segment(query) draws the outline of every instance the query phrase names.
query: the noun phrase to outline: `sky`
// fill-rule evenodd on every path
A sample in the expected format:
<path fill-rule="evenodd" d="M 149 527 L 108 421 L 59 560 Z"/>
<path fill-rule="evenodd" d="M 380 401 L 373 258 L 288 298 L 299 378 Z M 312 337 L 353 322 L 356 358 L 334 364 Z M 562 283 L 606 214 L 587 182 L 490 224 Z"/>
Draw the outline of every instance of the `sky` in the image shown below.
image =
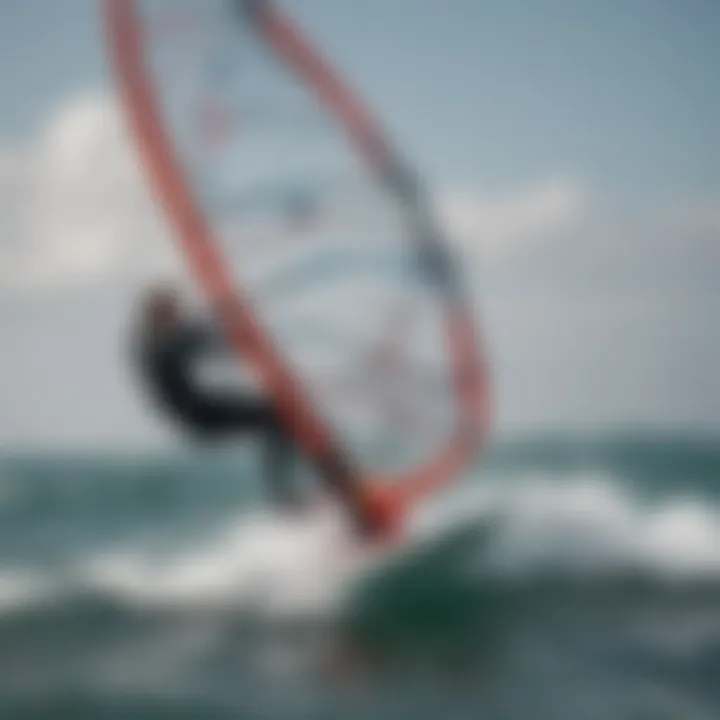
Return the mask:
<path fill-rule="evenodd" d="M 493 366 L 497 435 L 645 431 L 717 433 L 720 429 L 720 334 L 715 314 L 720 312 L 720 98 L 720 5 L 714 0 L 370 0 L 285 0 L 284 6 L 333 61 L 420 170 L 433 193 L 435 207 L 472 283 Z M 166 225 L 150 198 L 116 103 L 96 0 L 0 0 L 0 448 L 45 447 L 100 448 L 162 442 L 170 437 L 147 407 L 128 366 L 126 332 L 136 294 L 156 268 L 176 262 Z"/>

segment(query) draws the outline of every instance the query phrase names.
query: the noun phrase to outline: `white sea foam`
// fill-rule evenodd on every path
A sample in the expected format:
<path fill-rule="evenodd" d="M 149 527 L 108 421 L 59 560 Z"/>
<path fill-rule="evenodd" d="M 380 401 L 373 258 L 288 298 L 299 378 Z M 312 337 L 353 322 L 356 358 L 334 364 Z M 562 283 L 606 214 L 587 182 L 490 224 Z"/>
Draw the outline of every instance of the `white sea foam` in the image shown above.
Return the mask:
<path fill-rule="evenodd" d="M 269 514 L 261 514 L 240 520 L 219 532 L 202 546 L 170 555 L 154 556 L 146 551 L 131 551 L 103 554 L 83 564 L 80 575 L 86 585 L 104 593 L 110 593 L 145 606 L 215 606 L 240 607 L 272 617 L 302 613 L 326 612 L 337 602 L 350 579 L 372 560 L 371 554 L 364 551 L 350 535 L 341 515 L 333 509 L 327 508 L 298 521 L 288 521 Z"/>
<path fill-rule="evenodd" d="M 662 581 L 688 582 L 720 580 L 720 511 L 692 499 L 673 497 L 652 503 L 643 502 L 609 477 L 588 475 L 571 480 L 531 477 L 511 483 L 490 483 L 466 488 L 420 510 L 409 526 L 406 548 L 420 542 L 430 542 L 474 521 L 487 525 L 490 539 L 477 548 L 477 569 L 495 576 L 514 579 L 531 578 L 549 571 L 579 578 L 636 570 Z M 116 593 L 130 600 L 151 604 L 220 604 L 245 607 L 269 615 L 323 613 L 337 606 L 353 583 L 384 560 L 389 553 L 365 548 L 353 541 L 336 511 L 311 516 L 301 523 L 289 523 L 267 514 L 239 521 L 198 549 L 151 561 L 144 552 L 97 557 L 85 566 L 85 580 L 103 591 Z"/>
<path fill-rule="evenodd" d="M 604 475 L 580 474 L 573 478 L 534 476 L 469 485 L 421 509 L 410 523 L 404 548 L 445 535 L 453 529 L 476 521 L 488 527 L 489 537 L 476 547 L 476 571 L 503 580 L 526 580 L 550 572 L 578 579 L 635 570 L 663 582 L 688 583 L 720 581 L 720 508 L 689 497 L 669 496 L 651 501 L 639 497 L 616 480 Z M 220 607 L 244 610 L 270 618 L 315 614 L 324 615 L 339 607 L 356 582 L 396 551 L 370 550 L 353 539 L 337 508 L 323 507 L 296 521 L 286 521 L 268 512 L 237 518 L 200 544 L 179 543 L 173 551 L 159 551 L 146 545 L 91 554 L 60 572 L 0 571 L 0 614 L 73 593 L 97 594 L 139 607 L 173 608 Z"/>
<path fill-rule="evenodd" d="M 549 571 L 580 577 L 626 571 L 638 571 L 662 581 L 688 582 L 720 580 L 720 509 L 697 499 L 677 495 L 651 501 L 641 498 L 610 476 L 586 474 L 569 481 L 545 477 L 531 477 L 503 486 L 486 487 L 476 502 L 477 507 L 490 508 L 497 531 L 484 560 L 484 568 L 518 577 L 527 577 Z"/>

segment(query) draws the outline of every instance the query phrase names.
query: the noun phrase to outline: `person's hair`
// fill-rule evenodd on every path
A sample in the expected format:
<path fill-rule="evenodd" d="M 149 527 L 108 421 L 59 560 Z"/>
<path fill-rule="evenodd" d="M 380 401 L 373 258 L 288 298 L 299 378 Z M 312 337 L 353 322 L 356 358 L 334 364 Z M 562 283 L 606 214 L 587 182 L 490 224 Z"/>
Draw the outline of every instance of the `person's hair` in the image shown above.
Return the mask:
<path fill-rule="evenodd" d="M 182 313 L 182 297 L 178 290 L 170 284 L 158 283 L 147 287 L 140 301 L 139 312 L 139 322 L 145 332 L 153 333 L 162 332 L 165 328 L 178 320 Z"/>

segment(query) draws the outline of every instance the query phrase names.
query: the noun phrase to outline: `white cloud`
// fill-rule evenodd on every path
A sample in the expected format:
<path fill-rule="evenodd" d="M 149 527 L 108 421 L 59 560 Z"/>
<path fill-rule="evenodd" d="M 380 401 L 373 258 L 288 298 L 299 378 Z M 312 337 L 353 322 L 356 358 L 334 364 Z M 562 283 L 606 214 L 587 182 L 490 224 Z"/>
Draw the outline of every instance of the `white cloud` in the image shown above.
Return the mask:
<path fill-rule="evenodd" d="M 586 202 L 584 194 L 579 185 L 570 181 L 553 179 L 524 189 L 518 192 L 504 195 L 490 194 L 471 188 L 458 188 L 439 193 L 436 200 L 437 212 L 447 231 L 465 250 L 491 256 L 500 253 L 515 252 L 542 239 L 573 229 L 584 213 Z"/>
<path fill-rule="evenodd" d="M 152 201 L 118 105 L 110 96 L 88 95 L 70 101 L 51 117 L 38 137 L 26 147 L 0 147 L 0 212 L 3 228 L 0 244 L 0 291 L 46 290 L 79 285 L 92 286 L 173 267 L 175 257 L 164 222 Z M 573 227 L 583 212 L 586 198 L 578 185 L 566 180 L 550 180 L 511 194 L 492 195 L 467 188 L 450 189 L 437 195 L 437 210 L 452 236 L 468 251 L 492 255 L 517 250 Z"/>
<path fill-rule="evenodd" d="M 0 148 L 0 207 L 4 229 L 0 242 L 0 290 L 44 290 L 82 284 L 91 285 L 115 281 L 169 265 L 170 249 L 164 225 L 150 200 L 147 186 L 137 167 L 136 158 L 116 103 L 106 96 L 86 96 L 74 100 L 59 110 L 49 121 L 38 138 L 25 148 Z"/>
<path fill-rule="evenodd" d="M 108 95 L 86 95 L 68 102 L 49 119 L 39 136 L 26 147 L 0 147 L 0 213 L 4 230 L 0 239 L 0 291 L 54 290 L 65 287 L 94 286 L 155 273 L 176 266 L 177 256 L 167 235 L 167 226 L 153 202 L 118 104 Z M 437 197 L 438 213 L 450 232 L 466 251 L 493 255 L 516 251 L 574 227 L 585 208 L 585 197 L 578 184 L 565 180 L 550 180 L 511 194 L 484 194 L 470 188 L 448 189 Z"/>
<path fill-rule="evenodd" d="M 179 266 L 177 254 L 168 236 L 167 224 L 154 204 L 119 108 L 109 95 L 85 95 L 67 103 L 54 114 L 34 141 L 23 147 L 0 147 L 0 291 L 44 290 L 80 286 L 92 287 L 153 274 Z M 598 206 L 598 198 L 590 198 L 575 179 L 551 178 L 508 193 L 488 192 L 469 186 L 448 187 L 436 195 L 436 209 L 449 234 L 468 255 L 487 261 L 501 259 L 511 277 L 519 270 L 550 275 L 561 269 L 565 278 L 606 274 L 616 279 L 627 276 L 631 282 L 648 278 L 660 262 L 667 266 L 656 273 L 665 280 L 687 266 L 686 275 L 706 274 L 717 254 L 720 220 L 715 198 L 642 212 L 632 218 Z M 533 268 L 518 268 L 524 262 Z"/>

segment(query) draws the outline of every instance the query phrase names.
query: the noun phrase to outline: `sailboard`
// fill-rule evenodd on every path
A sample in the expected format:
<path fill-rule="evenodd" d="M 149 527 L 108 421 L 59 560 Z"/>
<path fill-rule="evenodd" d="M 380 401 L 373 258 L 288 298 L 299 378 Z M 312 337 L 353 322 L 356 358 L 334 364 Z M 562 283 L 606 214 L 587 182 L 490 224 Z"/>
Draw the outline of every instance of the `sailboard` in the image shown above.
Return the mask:
<path fill-rule="evenodd" d="M 105 0 L 106 26 L 120 93 L 145 170 L 192 272 L 241 361 L 250 364 L 299 447 L 352 511 L 362 513 L 365 501 L 381 493 L 399 515 L 468 469 L 487 433 L 490 417 L 488 369 L 468 292 L 417 174 L 392 146 L 377 121 L 279 5 L 267 0 Z"/>

